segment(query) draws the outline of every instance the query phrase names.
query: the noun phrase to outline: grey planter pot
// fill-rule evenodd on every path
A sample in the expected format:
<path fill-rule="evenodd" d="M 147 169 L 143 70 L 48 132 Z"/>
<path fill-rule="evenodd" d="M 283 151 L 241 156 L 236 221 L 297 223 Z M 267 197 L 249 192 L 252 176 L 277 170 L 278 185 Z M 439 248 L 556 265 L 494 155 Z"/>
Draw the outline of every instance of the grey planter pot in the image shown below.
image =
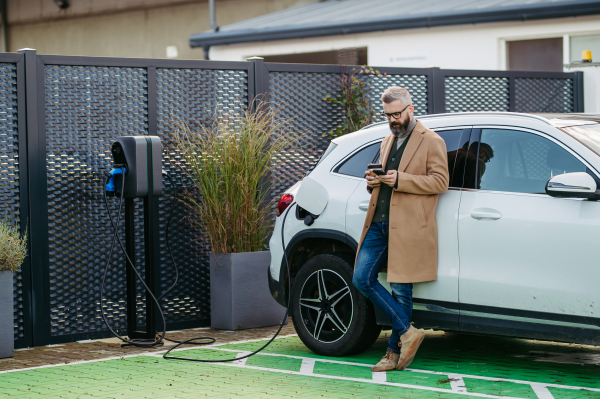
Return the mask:
<path fill-rule="evenodd" d="M 13 302 L 13 273 L 10 271 L 0 271 L 0 359 L 14 356 L 14 325 Z"/>
<path fill-rule="evenodd" d="M 210 260 L 211 323 L 211 327 L 217 329 L 235 330 L 278 325 L 284 317 L 285 309 L 273 299 L 269 291 L 267 274 L 270 263 L 270 251 L 265 251 L 257 252 L 229 254 L 217 254 L 211 253 Z"/>

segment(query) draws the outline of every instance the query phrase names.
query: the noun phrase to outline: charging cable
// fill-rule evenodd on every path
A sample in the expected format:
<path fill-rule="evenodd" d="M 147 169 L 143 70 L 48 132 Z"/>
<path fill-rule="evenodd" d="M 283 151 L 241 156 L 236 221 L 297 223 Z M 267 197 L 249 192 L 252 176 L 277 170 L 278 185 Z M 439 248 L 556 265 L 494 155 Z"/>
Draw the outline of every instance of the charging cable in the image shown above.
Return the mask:
<path fill-rule="evenodd" d="M 257 350 L 242 357 L 227 359 L 215 360 L 193 359 L 172 356 L 168 356 L 170 352 L 184 344 L 205 345 L 217 342 L 213 337 L 197 337 L 182 341 L 176 341 L 165 337 L 166 327 L 165 317 L 159 302 L 163 297 L 175 287 L 178 281 L 178 268 L 171 250 L 169 239 L 169 228 L 176 201 L 176 186 L 171 176 L 163 170 L 163 175 L 167 177 L 173 186 L 174 194 L 166 228 L 166 238 L 167 248 L 175 270 L 175 279 L 172 285 L 157 299 L 145 283 L 129 257 L 118 233 L 118 227 L 121 216 L 125 177 L 126 170 L 124 166 L 119 165 L 117 169 L 113 170 L 107 177 L 106 188 L 112 188 L 115 192 L 114 183 L 115 170 L 120 170 L 122 175 L 121 184 L 121 190 L 118 208 L 117 221 L 115 225 L 108 203 L 107 194 L 108 190 L 104 189 L 104 200 L 114 232 L 110 250 L 101 285 L 101 299 L 100 303 L 102 319 L 111 333 L 122 341 L 131 345 L 141 347 L 149 347 L 161 344 L 164 339 L 177 344 L 163 354 L 163 359 L 211 363 L 230 362 L 247 358 L 260 352 L 270 345 L 279 334 L 288 318 L 291 304 L 291 276 L 284 239 L 284 233 L 285 221 L 295 202 L 291 203 L 283 217 L 281 231 L 281 239 L 288 279 L 288 298 L 286 310 L 282 322 L 274 335 L 267 343 Z M 114 249 L 115 239 L 119 241 L 119 245 L 127 260 L 128 265 L 132 268 L 138 278 L 157 306 L 163 322 L 163 332 L 153 340 L 131 340 L 123 338 L 110 327 L 103 308 L 105 282 Z M 206 342 L 193 342 L 203 340 Z M 113 183 L 111 187 L 109 183 Z"/>
<path fill-rule="evenodd" d="M 169 349 L 163 356 L 164 359 L 173 360 L 180 360 L 207 363 L 218 363 L 235 361 L 247 358 L 260 352 L 270 345 L 279 334 L 288 318 L 291 305 L 291 282 L 289 264 L 285 247 L 284 236 L 284 231 L 285 221 L 290 210 L 295 203 L 294 201 L 288 208 L 282 221 L 281 238 L 282 246 L 285 260 L 288 279 L 288 298 L 286 311 L 278 329 L 270 340 L 260 348 L 255 351 L 243 356 L 234 358 L 214 360 L 196 359 L 185 358 L 173 356 L 169 356 L 169 353 L 178 347 L 184 344 L 192 343 L 197 340 L 211 340 L 211 342 L 204 342 L 200 344 L 209 344 L 215 342 L 215 339 L 211 337 L 198 337 L 189 339 L 181 342 Z"/>

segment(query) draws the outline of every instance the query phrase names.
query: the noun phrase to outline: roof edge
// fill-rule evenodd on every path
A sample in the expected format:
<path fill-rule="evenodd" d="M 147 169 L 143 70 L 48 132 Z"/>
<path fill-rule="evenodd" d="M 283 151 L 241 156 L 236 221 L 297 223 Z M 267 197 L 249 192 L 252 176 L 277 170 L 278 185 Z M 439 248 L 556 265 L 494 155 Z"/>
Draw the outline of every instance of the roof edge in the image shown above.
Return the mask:
<path fill-rule="evenodd" d="M 310 25 L 293 28 L 278 28 L 259 30 L 250 30 L 226 32 L 207 32 L 191 35 L 189 39 L 191 48 L 200 47 L 207 48 L 211 46 L 228 44 L 279 40 L 361 33 L 390 30 L 396 30 L 482 23 L 517 21 L 571 17 L 600 14 L 600 1 L 595 0 L 582 3 L 564 2 L 548 7 L 547 4 L 522 7 L 496 9 L 485 12 L 470 12 L 430 16 L 372 20 L 358 23 L 354 22 L 350 23 L 334 24 Z"/>

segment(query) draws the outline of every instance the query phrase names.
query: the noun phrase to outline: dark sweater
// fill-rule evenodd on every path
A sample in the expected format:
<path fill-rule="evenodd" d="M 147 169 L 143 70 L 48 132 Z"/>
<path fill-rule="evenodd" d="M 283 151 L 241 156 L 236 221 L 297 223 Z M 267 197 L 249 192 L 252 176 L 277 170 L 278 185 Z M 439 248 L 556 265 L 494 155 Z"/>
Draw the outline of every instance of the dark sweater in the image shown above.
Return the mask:
<path fill-rule="evenodd" d="M 380 189 L 375 211 L 373 218 L 373 222 L 389 222 L 389 213 L 390 203 L 394 188 L 386 184 L 381 183 Z M 397 142 L 398 138 L 396 137 L 390 151 L 385 167 L 385 171 L 394 170 L 398 169 L 403 154 L 410 137 L 412 131 L 397 150 Z M 395 188 L 397 186 L 398 179 L 397 178 Z"/>

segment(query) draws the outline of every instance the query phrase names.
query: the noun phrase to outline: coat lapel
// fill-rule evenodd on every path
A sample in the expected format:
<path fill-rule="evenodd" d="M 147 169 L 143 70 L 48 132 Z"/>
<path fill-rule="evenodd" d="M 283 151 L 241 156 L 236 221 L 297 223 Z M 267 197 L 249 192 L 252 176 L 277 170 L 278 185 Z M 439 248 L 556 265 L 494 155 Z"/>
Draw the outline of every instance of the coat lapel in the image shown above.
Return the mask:
<path fill-rule="evenodd" d="M 403 153 L 398 170 L 400 172 L 404 172 L 406 169 L 410 161 L 416 152 L 420 144 L 423 139 L 423 133 L 425 132 L 425 128 L 420 121 L 417 121 L 417 124 L 414 129 Z"/>
<path fill-rule="evenodd" d="M 382 166 L 383 169 L 385 170 L 386 165 L 388 156 L 389 156 L 390 151 L 392 143 L 393 144 L 395 137 L 393 134 L 389 134 L 389 135 L 385 137 L 382 143 L 380 153 L 380 162 Z"/>

